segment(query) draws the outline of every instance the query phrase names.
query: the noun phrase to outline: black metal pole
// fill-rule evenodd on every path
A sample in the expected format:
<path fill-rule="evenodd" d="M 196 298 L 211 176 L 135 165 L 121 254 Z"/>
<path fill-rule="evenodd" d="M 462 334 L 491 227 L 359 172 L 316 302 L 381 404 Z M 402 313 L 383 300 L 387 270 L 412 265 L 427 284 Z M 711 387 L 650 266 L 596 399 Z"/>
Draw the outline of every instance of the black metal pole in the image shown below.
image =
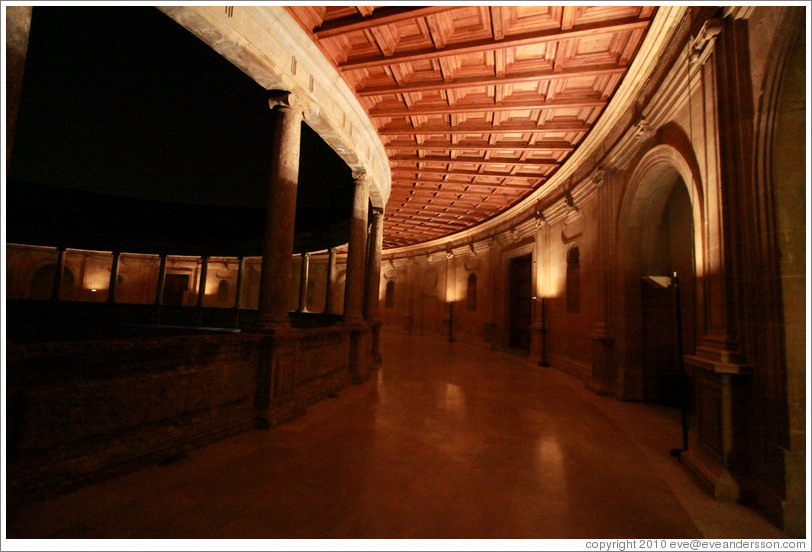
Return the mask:
<path fill-rule="evenodd" d="M 688 390 L 687 379 L 684 368 L 683 353 L 682 334 L 681 305 L 679 281 L 677 272 L 674 272 L 672 283 L 675 291 L 676 330 L 677 336 L 677 353 L 678 371 L 680 384 L 682 420 L 683 445 L 682 449 L 671 449 L 671 456 L 679 458 L 682 453 L 688 449 L 688 423 L 687 414 Z"/>

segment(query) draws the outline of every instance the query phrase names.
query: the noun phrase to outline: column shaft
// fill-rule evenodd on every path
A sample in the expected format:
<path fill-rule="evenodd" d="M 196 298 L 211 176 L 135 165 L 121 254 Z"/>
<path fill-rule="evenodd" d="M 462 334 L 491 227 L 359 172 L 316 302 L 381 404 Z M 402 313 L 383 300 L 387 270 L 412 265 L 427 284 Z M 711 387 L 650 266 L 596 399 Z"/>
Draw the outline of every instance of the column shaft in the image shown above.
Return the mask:
<path fill-rule="evenodd" d="M 119 262 L 120 252 L 113 252 L 113 256 L 110 276 L 109 281 L 107 301 L 109 303 L 115 302 L 115 295 L 117 283 L 118 268 Z"/>
<path fill-rule="evenodd" d="M 235 302 L 234 307 L 238 312 L 241 307 L 241 299 L 243 288 L 244 280 L 245 256 L 240 256 L 238 260 L 238 273 L 236 287 Z"/>
<path fill-rule="evenodd" d="M 166 264 L 167 258 L 166 254 L 161 253 L 160 256 L 160 260 L 158 277 L 157 282 L 155 298 L 154 304 L 159 305 L 163 305 L 163 297 L 165 284 L 166 274 Z"/>
<path fill-rule="evenodd" d="M 381 267 L 381 258 L 383 227 L 383 210 L 377 208 L 373 210 L 372 228 L 370 234 L 367 269 L 366 282 L 366 299 L 364 307 L 364 318 L 372 320 L 377 319 L 379 314 L 380 277 Z"/>
<path fill-rule="evenodd" d="M 303 312 L 307 310 L 307 289 L 309 274 L 309 265 L 310 255 L 302 252 L 301 257 L 300 284 L 299 295 L 298 312 Z"/>
<path fill-rule="evenodd" d="M 333 248 L 329 248 L 328 253 L 328 259 L 326 280 L 325 299 L 324 313 L 329 314 L 332 308 L 333 296 L 333 285 L 335 266 L 335 251 Z"/>
<path fill-rule="evenodd" d="M 200 275 L 199 279 L 196 306 L 202 309 L 205 295 L 206 284 L 207 278 L 208 256 L 201 256 L 201 262 Z"/>
<path fill-rule="evenodd" d="M 299 165 L 302 112 L 284 103 L 290 100 L 288 96 L 284 101 L 271 101 L 275 117 L 274 126 L 274 137 L 271 155 L 272 162 L 267 204 L 260 283 L 259 301 L 256 327 L 260 329 L 281 325 L 289 325 L 288 308 L 288 296 L 293 250 L 294 228 Z"/>
<path fill-rule="evenodd" d="M 65 247 L 60 247 L 58 251 L 56 264 L 53 283 L 51 298 L 52 301 L 59 301 L 60 297 L 61 285 L 64 269 L 65 251 Z"/>
<path fill-rule="evenodd" d="M 347 262 L 347 270 L 344 307 L 344 320 L 357 321 L 363 319 L 363 307 L 365 255 L 367 231 L 368 197 L 369 181 L 365 173 L 355 175 L 355 190 Z"/>

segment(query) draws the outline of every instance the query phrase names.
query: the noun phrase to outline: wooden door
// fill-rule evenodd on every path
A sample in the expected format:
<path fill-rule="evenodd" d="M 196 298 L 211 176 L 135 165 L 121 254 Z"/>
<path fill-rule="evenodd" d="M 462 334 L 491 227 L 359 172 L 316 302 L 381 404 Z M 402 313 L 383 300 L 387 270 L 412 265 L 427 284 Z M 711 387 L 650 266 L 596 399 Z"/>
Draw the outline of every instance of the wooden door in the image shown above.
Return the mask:
<path fill-rule="evenodd" d="M 509 304 L 509 346 L 529 351 L 531 339 L 532 305 L 532 259 L 530 254 L 511 259 L 508 272 Z"/>

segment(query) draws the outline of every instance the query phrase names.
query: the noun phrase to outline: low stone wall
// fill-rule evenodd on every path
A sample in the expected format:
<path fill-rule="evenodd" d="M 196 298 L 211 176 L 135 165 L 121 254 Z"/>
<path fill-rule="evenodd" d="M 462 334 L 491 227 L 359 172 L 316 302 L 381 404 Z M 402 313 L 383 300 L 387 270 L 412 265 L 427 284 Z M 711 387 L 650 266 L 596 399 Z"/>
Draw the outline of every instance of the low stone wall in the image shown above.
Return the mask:
<path fill-rule="evenodd" d="M 238 334 L 225 334 L 11 346 L 7 356 L 9 497 L 21 501 L 58 493 L 91 481 L 184 453 L 187 449 L 245 430 L 253 425 L 253 398 L 258 358 L 255 340 Z"/>
<path fill-rule="evenodd" d="M 292 329 L 279 333 L 234 333 L 10 345 L 7 352 L 8 502 L 12 508 L 152 463 L 170 461 L 199 446 L 254 427 L 269 428 L 304 413 L 306 407 L 353 382 L 364 382 L 373 363 L 368 324 L 350 327 L 339 324 L 330 328 Z"/>

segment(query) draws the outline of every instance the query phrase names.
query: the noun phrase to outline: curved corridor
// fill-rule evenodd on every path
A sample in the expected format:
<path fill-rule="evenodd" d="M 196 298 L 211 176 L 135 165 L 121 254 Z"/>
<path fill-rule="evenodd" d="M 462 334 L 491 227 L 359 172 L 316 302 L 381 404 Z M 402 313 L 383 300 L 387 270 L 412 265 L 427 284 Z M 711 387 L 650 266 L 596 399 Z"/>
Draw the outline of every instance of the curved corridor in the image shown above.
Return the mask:
<path fill-rule="evenodd" d="M 196 450 L 173 464 L 152 466 L 21 510 L 16 521 L 9 520 L 8 538 L 649 538 L 782 538 L 782 532 L 745 507 L 714 501 L 668 453 L 681 442 L 678 413 L 592 395 L 579 380 L 552 368 L 541 368 L 520 357 L 456 343 L 383 332 L 383 363 L 367 383 L 348 387 L 338 395 L 311 406 L 303 417 L 269 431 L 254 430 Z"/>

